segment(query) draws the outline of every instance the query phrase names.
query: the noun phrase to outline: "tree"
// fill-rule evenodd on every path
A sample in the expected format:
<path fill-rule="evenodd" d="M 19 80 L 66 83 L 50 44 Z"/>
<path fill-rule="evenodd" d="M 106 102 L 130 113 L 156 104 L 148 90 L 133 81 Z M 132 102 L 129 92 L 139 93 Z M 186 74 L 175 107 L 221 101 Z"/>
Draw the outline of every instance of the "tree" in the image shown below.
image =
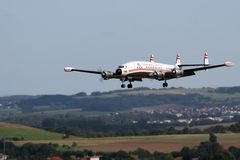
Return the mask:
<path fill-rule="evenodd" d="M 173 160 L 173 158 L 172 154 L 161 153 L 156 151 L 155 153 L 154 151 L 153 158 L 155 160 Z"/>
<path fill-rule="evenodd" d="M 240 122 L 239 122 L 235 124 L 234 124 L 229 127 L 229 131 L 230 130 L 233 132 L 240 132 Z"/>
<path fill-rule="evenodd" d="M 211 127 L 206 130 L 206 131 L 212 133 L 210 132 L 217 133 L 225 133 L 226 132 L 226 128 L 225 127 L 221 125 L 216 125 L 218 126 Z"/>
<path fill-rule="evenodd" d="M 118 151 L 117 153 L 116 151 L 115 157 L 116 155 L 115 159 L 118 160 L 122 160 L 122 159 L 126 160 L 130 158 L 129 154 L 127 152 L 123 151 Z"/>
<path fill-rule="evenodd" d="M 209 136 L 209 141 L 212 143 L 216 143 L 217 141 L 217 137 L 214 133 L 210 133 Z"/>
<path fill-rule="evenodd" d="M 56 122 L 54 118 L 47 118 L 43 120 L 41 126 L 46 129 L 51 129 L 55 128 L 55 126 Z"/>
<path fill-rule="evenodd" d="M 199 148 L 198 146 L 198 151 L 200 159 L 201 160 L 233 160 L 235 159 L 233 155 L 229 152 L 223 149 L 223 148 L 217 141 L 217 136 L 216 136 L 212 133 L 210 133 L 209 136 L 209 142 L 201 142 Z"/>
<path fill-rule="evenodd" d="M 189 129 L 190 128 L 186 127 L 182 129 L 182 134 L 189 134 Z"/>
<path fill-rule="evenodd" d="M 93 93 L 92 91 L 91 96 L 101 96 L 102 93 L 98 91 L 94 92 Z"/>
<path fill-rule="evenodd" d="M 137 154 L 139 159 L 142 160 L 147 160 L 151 159 L 151 153 L 148 151 L 141 148 L 138 148 L 135 152 L 135 154 Z"/>
<path fill-rule="evenodd" d="M 184 160 L 190 160 L 191 158 L 191 154 L 190 156 L 191 151 L 189 147 L 183 147 L 180 153 L 181 153 L 181 157 L 182 156 Z"/>
<path fill-rule="evenodd" d="M 230 152 L 226 151 L 223 151 L 216 153 L 214 156 L 213 160 L 235 160 L 235 158 Z"/>
<path fill-rule="evenodd" d="M 74 95 L 76 96 L 83 97 L 87 96 L 88 95 L 84 92 L 80 92 Z"/>
<path fill-rule="evenodd" d="M 230 148 L 229 146 L 229 150 L 228 148 L 229 152 L 231 152 L 233 154 L 236 159 L 236 160 L 240 160 L 240 148 L 239 148 L 232 146 Z"/>
<path fill-rule="evenodd" d="M 77 147 L 77 143 L 75 142 L 73 142 L 72 145 L 72 147 Z"/>

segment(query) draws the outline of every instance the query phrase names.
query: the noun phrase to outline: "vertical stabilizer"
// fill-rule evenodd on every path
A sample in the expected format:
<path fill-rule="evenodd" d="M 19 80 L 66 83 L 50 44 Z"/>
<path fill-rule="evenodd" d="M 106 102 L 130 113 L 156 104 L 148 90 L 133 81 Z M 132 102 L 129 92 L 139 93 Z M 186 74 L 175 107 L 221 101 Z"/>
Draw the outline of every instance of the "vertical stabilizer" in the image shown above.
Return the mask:
<path fill-rule="evenodd" d="M 208 66 L 209 64 L 209 59 L 207 51 L 204 55 L 204 66 Z"/>
<path fill-rule="evenodd" d="M 150 60 L 148 61 L 153 62 L 155 61 L 155 58 L 153 54 L 150 56 Z"/>
<path fill-rule="evenodd" d="M 176 65 L 181 65 L 181 59 L 180 54 L 177 54 L 176 59 Z"/>

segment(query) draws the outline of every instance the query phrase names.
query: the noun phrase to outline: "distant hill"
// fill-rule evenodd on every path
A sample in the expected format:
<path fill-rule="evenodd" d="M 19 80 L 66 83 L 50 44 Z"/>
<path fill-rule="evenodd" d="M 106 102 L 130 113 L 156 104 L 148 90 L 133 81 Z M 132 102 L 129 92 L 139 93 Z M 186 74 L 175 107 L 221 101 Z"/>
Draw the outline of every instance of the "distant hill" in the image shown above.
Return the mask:
<path fill-rule="evenodd" d="M 207 105 L 215 106 L 220 105 L 240 105 L 240 87 L 221 87 L 219 88 L 205 88 L 191 89 L 181 88 L 159 89 L 139 88 L 128 90 L 118 90 L 106 92 L 94 92 L 90 95 L 85 94 L 87 93 L 81 92 L 71 96 L 63 95 L 53 95 L 31 96 L 13 96 L 11 100 L 11 97 L 4 98 L 0 98 L 0 103 L 9 103 L 9 100 L 13 102 L 9 104 L 20 108 L 22 112 L 35 112 L 50 111 L 66 109 L 80 109 L 83 111 L 118 111 L 131 110 L 132 108 L 153 106 L 160 105 L 173 104 L 181 106 L 194 106 L 199 107 Z"/>
<path fill-rule="evenodd" d="M 14 141 L 23 140 L 57 140 L 61 139 L 63 135 L 61 134 L 56 133 L 47 131 L 40 129 L 30 127 L 22 125 L 10 123 L 0 122 L 0 139 L 4 138 L 5 139 L 16 140 Z"/>

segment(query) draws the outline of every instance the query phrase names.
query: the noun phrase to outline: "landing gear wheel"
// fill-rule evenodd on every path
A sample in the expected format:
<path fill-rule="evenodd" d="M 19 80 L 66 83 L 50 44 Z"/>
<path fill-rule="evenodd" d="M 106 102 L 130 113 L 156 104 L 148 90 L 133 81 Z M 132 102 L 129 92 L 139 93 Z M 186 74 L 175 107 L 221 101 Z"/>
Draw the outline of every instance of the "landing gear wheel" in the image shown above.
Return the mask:
<path fill-rule="evenodd" d="M 129 88 L 133 88 L 133 85 L 131 83 L 126 86 Z"/>
<path fill-rule="evenodd" d="M 168 83 L 164 82 L 166 83 L 163 83 L 163 87 L 168 87 Z"/>
<path fill-rule="evenodd" d="M 125 84 L 123 84 L 122 83 L 121 88 L 125 88 Z"/>

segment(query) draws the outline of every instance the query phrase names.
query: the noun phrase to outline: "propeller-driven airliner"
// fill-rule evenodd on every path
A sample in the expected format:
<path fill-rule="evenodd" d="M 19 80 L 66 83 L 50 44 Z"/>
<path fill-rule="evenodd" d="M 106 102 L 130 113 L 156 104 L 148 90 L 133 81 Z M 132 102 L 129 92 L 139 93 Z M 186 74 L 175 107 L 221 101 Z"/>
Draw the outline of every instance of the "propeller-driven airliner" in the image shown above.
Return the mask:
<path fill-rule="evenodd" d="M 176 61 L 175 65 L 166 64 L 160 63 L 155 62 L 154 57 L 154 55 L 151 55 L 149 61 L 136 61 L 128 62 L 119 66 L 115 71 L 116 72 L 108 71 L 97 71 L 77 69 L 72 67 L 65 67 L 64 70 L 66 72 L 82 72 L 86 73 L 97 74 L 101 76 L 104 80 L 115 79 L 119 79 L 121 82 L 121 88 L 125 88 L 126 87 L 125 82 L 129 82 L 127 86 L 127 88 L 133 88 L 132 82 L 137 81 L 141 81 L 144 79 L 154 79 L 160 81 L 164 81 L 162 85 L 164 86 L 162 87 L 168 87 L 168 85 L 167 80 L 184 77 L 191 76 L 195 75 L 195 72 L 205 70 L 221 67 L 230 67 L 234 65 L 232 62 L 226 62 L 222 64 L 214 65 L 210 65 L 208 55 L 207 51 L 204 55 L 204 57 L 203 64 L 181 64 L 181 59 L 179 54 L 177 54 Z"/>

